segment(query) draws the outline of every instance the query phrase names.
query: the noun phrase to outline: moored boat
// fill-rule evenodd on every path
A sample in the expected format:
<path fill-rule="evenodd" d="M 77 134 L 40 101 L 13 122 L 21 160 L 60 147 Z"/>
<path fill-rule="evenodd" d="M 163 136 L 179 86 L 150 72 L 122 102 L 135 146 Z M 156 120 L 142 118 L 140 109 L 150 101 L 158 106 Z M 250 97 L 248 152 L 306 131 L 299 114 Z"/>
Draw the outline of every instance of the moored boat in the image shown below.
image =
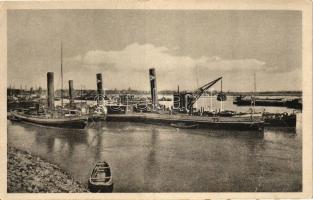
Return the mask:
<path fill-rule="evenodd" d="M 51 117 L 36 115 L 29 115 L 22 112 L 12 111 L 11 114 L 13 116 L 15 120 L 25 122 L 41 125 L 46 126 L 62 128 L 70 128 L 83 129 L 87 125 L 88 117 L 84 116 L 71 116 L 65 117 L 67 116 L 61 117 Z"/>
<path fill-rule="evenodd" d="M 112 192 L 113 190 L 113 181 L 110 167 L 108 163 L 104 161 L 101 161 L 97 163 L 92 171 L 91 175 L 88 181 L 88 187 L 89 191 L 94 192 Z"/>
<path fill-rule="evenodd" d="M 192 124 L 178 123 L 171 123 L 171 126 L 176 128 L 187 129 L 193 129 L 198 127 L 198 124 Z"/>
<path fill-rule="evenodd" d="M 266 125 L 266 126 L 273 127 L 296 127 L 296 125 L 297 119 L 296 114 L 292 113 L 293 114 L 283 113 L 264 113 L 263 116 L 264 121 Z"/>

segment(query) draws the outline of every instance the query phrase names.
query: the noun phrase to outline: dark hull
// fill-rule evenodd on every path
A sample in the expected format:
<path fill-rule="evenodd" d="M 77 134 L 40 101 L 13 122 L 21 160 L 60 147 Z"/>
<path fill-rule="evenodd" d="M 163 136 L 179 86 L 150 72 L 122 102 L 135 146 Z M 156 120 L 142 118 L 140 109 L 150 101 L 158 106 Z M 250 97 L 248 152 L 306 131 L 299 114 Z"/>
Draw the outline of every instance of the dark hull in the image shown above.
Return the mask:
<path fill-rule="evenodd" d="M 107 121 L 111 121 L 120 122 L 120 121 L 127 122 L 135 122 L 151 124 L 164 125 L 168 125 L 181 123 L 197 125 L 198 128 L 217 129 L 240 130 L 247 131 L 245 130 L 259 131 L 263 132 L 264 128 L 264 121 L 242 121 L 232 118 L 227 118 L 233 121 L 225 121 L 211 120 L 214 118 L 206 118 L 208 119 L 203 118 L 201 119 L 196 117 L 190 116 L 183 118 L 177 118 L 177 119 L 172 116 L 160 117 L 153 115 L 137 114 L 133 115 L 129 115 L 107 115 Z"/>
<path fill-rule="evenodd" d="M 302 110 L 302 103 L 301 103 L 298 101 L 294 101 L 290 100 L 292 101 L 286 101 L 286 103 L 285 103 L 287 108 L 290 108 Z"/>
<path fill-rule="evenodd" d="M 297 99 L 289 100 L 285 101 L 281 99 L 278 99 L 264 100 L 259 99 L 255 101 L 255 106 L 266 106 L 281 107 L 285 107 L 289 108 L 298 109 L 302 110 L 302 104 L 301 100 Z M 239 106 L 251 106 L 251 100 L 247 99 L 242 99 L 238 97 L 233 102 L 233 104 L 235 104 Z"/>
<path fill-rule="evenodd" d="M 88 122 L 96 122 L 105 121 L 106 119 L 106 115 L 105 115 L 92 114 L 88 116 Z"/>
<path fill-rule="evenodd" d="M 19 121 L 31 123 L 44 126 L 54 127 L 61 128 L 80 129 L 84 129 L 87 124 L 87 118 L 85 117 L 75 117 L 71 118 L 55 119 L 48 119 L 23 115 L 22 114 L 18 114 L 13 112 L 12 115 Z"/>
<path fill-rule="evenodd" d="M 113 191 L 113 183 L 109 185 L 98 185 L 92 184 L 89 180 L 88 183 L 88 188 L 90 192 L 95 192 L 110 193 Z"/>
<path fill-rule="evenodd" d="M 280 107 L 284 107 L 285 105 L 286 104 L 282 101 L 266 101 L 258 100 L 255 102 L 255 106 L 267 106 Z M 238 101 L 234 101 L 233 104 L 235 104 L 239 106 L 251 106 L 251 100 L 236 100 Z"/>
<path fill-rule="evenodd" d="M 270 127 L 296 127 L 296 117 L 295 115 L 293 116 L 288 116 L 278 117 L 274 118 L 265 116 L 264 118 L 265 126 Z"/>

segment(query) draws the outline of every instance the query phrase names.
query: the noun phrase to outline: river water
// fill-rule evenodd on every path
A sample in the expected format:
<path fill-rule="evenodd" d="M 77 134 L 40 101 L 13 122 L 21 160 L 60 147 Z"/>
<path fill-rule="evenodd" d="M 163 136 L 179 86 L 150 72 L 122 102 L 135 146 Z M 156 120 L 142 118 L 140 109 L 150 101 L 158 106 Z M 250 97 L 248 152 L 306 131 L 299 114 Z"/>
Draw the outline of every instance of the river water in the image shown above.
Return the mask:
<path fill-rule="evenodd" d="M 110 164 L 113 176 L 114 186 L 114 192 L 240 192 L 268 192 L 301 191 L 302 187 L 302 136 L 301 113 L 297 113 L 297 129 L 290 129 L 266 128 L 263 137 L 256 137 L 253 133 L 220 130 L 176 129 L 172 127 L 134 123 L 104 122 L 96 124 L 83 130 L 69 130 L 41 127 L 29 124 L 8 121 L 8 145 L 30 152 L 60 166 L 66 170 L 76 179 L 85 184 L 96 161 L 105 160 Z M 231 104 L 231 99 L 225 102 L 224 108 L 236 110 L 246 110 L 250 107 L 237 107 Z M 267 108 L 267 110 L 285 112 L 293 111 L 285 108 Z"/>

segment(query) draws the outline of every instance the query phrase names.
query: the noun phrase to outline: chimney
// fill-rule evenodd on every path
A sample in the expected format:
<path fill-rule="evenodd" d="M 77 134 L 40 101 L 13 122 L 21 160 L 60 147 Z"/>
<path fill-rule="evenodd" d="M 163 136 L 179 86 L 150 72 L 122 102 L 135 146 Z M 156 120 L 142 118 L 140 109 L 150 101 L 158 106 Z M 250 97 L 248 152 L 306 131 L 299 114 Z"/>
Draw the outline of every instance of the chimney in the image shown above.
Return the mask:
<path fill-rule="evenodd" d="M 55 109 L 54 108 L 54 73 L 52 72 L 48 72 L 47 75 L 47 93 L 48 99 L 47 97 L 48 108 L 51 110 Z"/>
<path fill-rule="evenodd" d="M 151 90 L 151 94 L 152 102 L 153 110 L 156 110 L 158 103 L 157 91 L 156 78 L 156 73 L 154 68 L 150 68 L 149 70 L 150 84 Z"/>
<path fill-rule="evenodd" d="M 103 74 L 99 73 L 97 75 L 96 73 L 97 85 L 97 97 L 98 95 L 97 101 L 98 106 L 101 100 L 102 101 L 104 98 L 104 94 L 102 80 L 102 75 Z"/>
<path fill-rule="evenodd" d="M 73 84 L 73 80 L 69 80 L 69 93 L 70 107 L 72 107 L 74 102 L 74 91 Z"/>

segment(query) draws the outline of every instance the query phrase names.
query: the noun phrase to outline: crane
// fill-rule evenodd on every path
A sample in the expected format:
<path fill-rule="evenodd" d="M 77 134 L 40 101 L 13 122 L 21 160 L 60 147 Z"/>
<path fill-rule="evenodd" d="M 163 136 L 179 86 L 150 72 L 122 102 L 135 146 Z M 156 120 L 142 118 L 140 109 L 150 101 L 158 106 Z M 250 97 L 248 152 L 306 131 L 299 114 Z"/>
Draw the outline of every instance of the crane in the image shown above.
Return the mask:
<path fill-rule="evenodd" d="M 220 80 L 222 80 L 222 77 L 220 77 L 200 87 L 195 91 L 193 92 L 191 96 L 191 99 L 192 100 L 188 101 L 187 105 L 187 109 L 192 112 L 192 110 L 193 106 L 196 102 L 206 90 L 207 90 Z"/>

